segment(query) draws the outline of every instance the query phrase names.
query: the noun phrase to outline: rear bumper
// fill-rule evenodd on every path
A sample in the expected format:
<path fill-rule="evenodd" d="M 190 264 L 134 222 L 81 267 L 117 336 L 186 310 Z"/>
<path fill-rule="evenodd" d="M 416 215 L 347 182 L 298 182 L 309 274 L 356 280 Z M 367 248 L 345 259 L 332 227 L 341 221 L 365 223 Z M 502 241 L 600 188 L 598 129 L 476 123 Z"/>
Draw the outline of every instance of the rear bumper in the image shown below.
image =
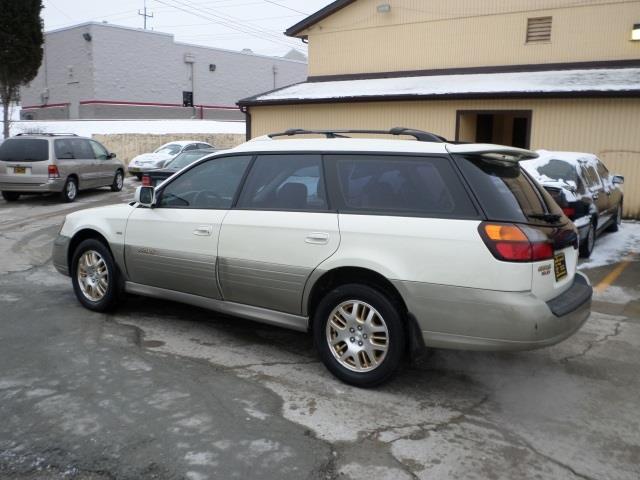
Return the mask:
<path fill-rule="evenodd" d="M 426 346 L 470 350 L 502 350 L 507 351 L 535 349 L 559 343 L 577 331 L 590 316 L 592 289 L 586 277 L 577 272 L 573 285 L 565 292 L 549 302 L 542 301 L 529 292 L 503 292 L 409 282 L 394 282 L 405 299 L 410 312 L 417 320 Z"/>
<path fill-rule="evenodd" d="M 57 193 L 62 192 L 66 180 L 62 179 L 53 179 L 40 183 L 32 183 L 6 182 L 0 182 L 0 191 L 32 193 Z"/>
<path fill-rule="evenodd" d="M 69 246 L 71 239 L 68 237 L 62 235 L 58 235 L 54 242 L 52 254 L 52 259 L 54 267 L 61 273 L 66 276 L 70 276 L 68 258 Z"/>

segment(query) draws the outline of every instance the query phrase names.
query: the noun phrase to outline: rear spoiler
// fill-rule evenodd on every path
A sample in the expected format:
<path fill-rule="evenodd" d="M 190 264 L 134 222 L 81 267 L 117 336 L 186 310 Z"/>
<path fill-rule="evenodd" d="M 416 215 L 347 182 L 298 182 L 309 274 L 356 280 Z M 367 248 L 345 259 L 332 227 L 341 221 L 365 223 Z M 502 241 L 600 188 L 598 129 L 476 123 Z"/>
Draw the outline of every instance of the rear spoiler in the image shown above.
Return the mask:
<path fill-rule="evenodd" d="M 513 162 L 521 162 L 519 161 L 534 159 L 539 157 L 538 153 L 529 150 L 505 146 L 489 144 L 446 144 L 447 151 L 451 154 L 468 155 L 470 154 L 483 156 L 489 159 Z"/>

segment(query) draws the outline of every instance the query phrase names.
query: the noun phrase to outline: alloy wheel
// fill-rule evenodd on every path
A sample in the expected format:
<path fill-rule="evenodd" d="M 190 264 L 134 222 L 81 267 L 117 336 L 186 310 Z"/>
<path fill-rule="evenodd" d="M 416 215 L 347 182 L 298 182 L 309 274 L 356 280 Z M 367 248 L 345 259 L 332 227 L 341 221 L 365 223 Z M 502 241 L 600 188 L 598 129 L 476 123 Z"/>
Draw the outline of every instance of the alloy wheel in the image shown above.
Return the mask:
<path fill-rule="evenodd" d="M 109 274 L 106 262 L 102 256 L 97 252 L 93 250 L 88 250 L 81 255 L 78 261 L 77 274 L 78 284 L 83 295 L 89 300 L 93 302 L 97 302 L 103 299 L 108 290 L 109 282 Z"/>
<path fill-rule="evenodd" d="M 376 369 L 385 359 L 389 346 L 389 330 L 381 314 L 372 306 L 367 303 L 356 300 L 348 300 L 338 305 L 331 313 L 327 322 L 325 332 L 326 338 L 330 351 L 341 366 L 355 372 L 367 372 Z"/>

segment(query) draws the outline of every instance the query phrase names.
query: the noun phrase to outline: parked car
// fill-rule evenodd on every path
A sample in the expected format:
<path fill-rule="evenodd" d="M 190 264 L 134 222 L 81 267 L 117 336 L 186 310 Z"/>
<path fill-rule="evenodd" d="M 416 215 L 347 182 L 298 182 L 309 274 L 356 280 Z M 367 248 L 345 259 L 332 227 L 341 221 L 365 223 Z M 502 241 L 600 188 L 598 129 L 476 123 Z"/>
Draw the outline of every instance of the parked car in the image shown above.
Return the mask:
<path fill-rule="evenodd" d="M 588 258 L 595 247 L 596 236 L 605 230 L 615 232 L 622 221 L 623 203 L 624 196 L 621 187 L 625 179 L 620 175 L 612 175 L 603 163 L 594 154 L 567 152 L 556 152 L 539 150 L 537 159 L 522 162 L 522 166 L 541 184 L 578 228 L 580 239 L 580 256 Z"/>
<path fill-rule="evenodd" d="M 146 185 L 155 186 L 168 178 L 183 168 L 209 154 L 219 151 L 215 149 L 200 149 L 187 151 L 180 154 L 166 164 L 164 168 L 149 171 L 143 174 L 143 184 Z"/>
<path fill-rule="evenodd" d="M 278 138 L 311 132 L 293 131 L 258 138 L 233 149 L 207 156 L 185 168 L 158 187 L 138 187 L 133 203 L 68 214 L 53 248 L 54 265 L 62 274 L 70 275 L 77 300 L 89 310 L 103 311 L 117 307 L 124 292 L 187 303 L 273 325 L 312 333 L 322 361 L 331 372 L 345 382 L 367 388 L 390 379 L 405 357 L 422 346 L 477 350 L 523 350 L 553 345 L 572 335 L 589 317 L 592 289 L 586 277 L 576 270 L 578 241 L 576 228 L 544 189 L 523 172 L 518 161 L 538 156 L 534 152 L 503 146 L 444 143 L 434 134 L 406 129 L 371 133 L 415 136 L 418 141 L 346 138 L 350 131 L 322 132 L 328 138 Z"/>
<path fill-rule="evenodd" d="M 64 202 L 73 202 L 80 190 L 106 186 L 110 186 L 112 191 L 121 191 L 123 186 L 124 172 L 123 164 L 116 160 L 116 153 L 111 153 L 101 144 L 94 140 L 69 134 L 42 133 L 44 134 L 19 134 L 4 141 L 0 146 L 0 190 L 4 199 L 8 201 L 17 201 L 21 194 L 34 193 L 60 193 Z"/>
<path fill-rule="evenodd" d="M 128 166 L 128 173 L 135 176 L 141 181 L 143 174 L 151 170 L 163 168 L 166 164 L 180 154 L 184 152 L 201 149 L 213 149 L 213 146 L 205 142 L 189 141 L 176 141 L 161 146 L 152 153 L 147 153 L 139 155 L 133 158 Z"/>

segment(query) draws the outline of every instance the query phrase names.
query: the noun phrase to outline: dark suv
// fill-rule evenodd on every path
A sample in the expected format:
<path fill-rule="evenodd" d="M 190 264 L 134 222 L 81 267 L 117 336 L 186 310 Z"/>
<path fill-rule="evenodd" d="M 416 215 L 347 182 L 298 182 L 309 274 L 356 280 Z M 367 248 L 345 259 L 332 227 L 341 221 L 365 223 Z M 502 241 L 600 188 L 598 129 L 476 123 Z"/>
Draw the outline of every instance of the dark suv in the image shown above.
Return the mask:
<path fill-rule="evenodd" d="M 623 194 L 621 186 L 624 182 L 623 176 L 611 174 L 604 164 L 594 154 L 567 152 L 555 152 L 538 150 L 539 158 L 522 162 L 522 166 L 537 179 L 579 229 L 580 239 L 580 256 L 587 258 L 592 253 L 597 235 L 606 230 L 616 232 L 622 219 L 623 207 Z"/>

